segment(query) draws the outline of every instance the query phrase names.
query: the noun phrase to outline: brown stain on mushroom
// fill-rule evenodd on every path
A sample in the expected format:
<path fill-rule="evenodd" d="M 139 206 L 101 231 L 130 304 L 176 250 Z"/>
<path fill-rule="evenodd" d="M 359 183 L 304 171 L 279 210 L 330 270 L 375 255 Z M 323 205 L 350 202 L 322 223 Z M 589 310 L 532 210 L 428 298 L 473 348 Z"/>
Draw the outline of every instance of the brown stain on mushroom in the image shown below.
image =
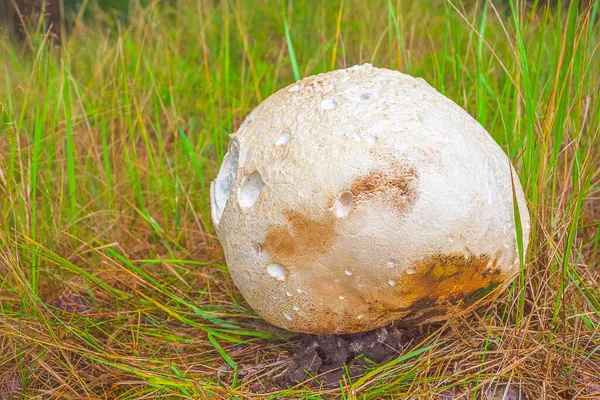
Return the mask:
<path fill-rule="evenodd" d="M 466 257 L 462 254 L 455 254 L 445 255 L 438 254 L 429 257 L 417 263 L 413 267 L 417 273 L 405 277 L 403 286 L 420 298 L 426 296 L 440 300 L 447 300 L 455 302 L 468 296 L 479 289 L 487 287 L 498 279 L 501 271 L 497 268 L 498 258 L 493 259 L 488 255 L 483 255 Z M 422 293 L 415 293 L 415 289 L 419 290 Z"/>
<path fill-rule="evenodd" d="M 499 257 L 493 259 L 488 255 L 483 255 L 466 257 L 462 254 L 457 253 L 448 255 L 438 254 L 427 257 L 411 266 L 416 273 L 397 278 L 400 283 L 396 287 L 380 291 L 364 298 L 373 312 L 380 313 L 407 311 L 417 314 L 424 310 L 433 309 L 441 305 L 449 303 L 453 304 L 463 300 L 474 301 L 485 294 L 486 289 L 493 290 L 502 280 L 500 270 L 497 265 Z"/>
<path fill-rule="evenodd" d="M 313 315 L 338 315 L 341 301 L 348 314 L 343 321 L 333 318 L 321 318 L 310 323 L 311 332 L 336 332 L 342 325 L 346 331 L 365 331 L 376 321 L 379 326 L 389 319 L 389 312 L 379 312 L 371 309 L 370 305 L 366 303 L 362 291 L 356 287 L 356 277 L 347 276 L 344 271 L 352 266 L 352 260 L 338 260 L 341 267 L 330 270 L 315 261 L 327 253 L 335 241 L 337 235 L 336 226 L 340 221 L 331 210 L 325 209 L 308 214 L 308 211 L 284 210 L 285 223 L 269 226 L 263 242 L 257 244 L 257 248 L 269 254 L 269 262 L 280 264 L 288 271 L 303 271 L 310 270 L 311 278 L 310 287 L 313 294 L 318 293 L 320 297 L 312 299 L 310 307 L 314 308 Z M 390 163 L 383 169 L 374 170 L 354 180 L 349 188 L 357 204 L 378 198 L 389 204 L 391 209 L 397 212 L 406 213 L 417 198 L 416 190 L 418 175 L 412 167 Z M 364 318 L 357 318 L 359 314 L 364 314 Z M 335 205 L 335 197 L 331 203 Z M 304 305 L 303 311 L 307 310 Z"/>
<path fill-rule="evenodd" d="M 418 178 L 416 171 L 411 167 L 393 165 L 390 171 L 375 170 L 366 175 L 358 178 L 351 185 L 350 190 L 357 202 L 364 201 L 377 197 L 381 197 L 398 211 L 406 212 L 407 208 L 415 202 L 417 197 L 416 185 Z"/>
<path fill-rule="evenodd" d="M 264 243 L 262 245 L 269 253 L 273 262 L 282 263 L 289 267 L 296 265 L 306 265 L 326 252 L 332 245 L 336 236 L 334 228 L 334 222 L 332 217 L 328 215 L 319 219 L 312 219 L 296 211 L 288 210 L 284 212 L 288 225 L 272 225 L 268 230 L 266 234 Z"/>
<path fill-rule="evenodd" d="M 310 330 L 314 333 L 336 332 L 342 324 L 346 332 L 357 332 L 388 322 L 391 314 L 404 321 L 421 322 L 444 319 L 449 305 L 463 301 L 469 304 L 490 291 L 503 281 L 498 265 L 499 256 L 493 257 L 487 254 L 467 256 L 461 253 L 431 255 L 411 265 L 414 274 L 401 273 L 397 276 L 389 276 L 398 283 L 390 287 L 386 280 L 379 289 L 374 288 L 364 291 L 353 285 L 357 276 L 345 274 L 344 270 L 352 264 L 340 259 L 340 268 L 333 270 L 323 269 L 321 264 L 314 262 L 329 251 L 337 236 L 336 225 L 340 221 L 328 210 L 310 214 L 293 210 L 285 210 L 285 223 L 273 225 L 268 228 L 264 241 L 258 245 L 261 250 L 269 253 L 270 262 L 282 265 L 289 271 L 312 270 L 311 293 L 319 293 L 319 298 L 300 308 L 305 312 L 312 309 L 311 315 L 338 315 L 340 301 L 344 301 L 344 320 L 328 317 L 310 321 Z M 416 200 L 418 175 L 412 167 L 400 167 L 392 169 L 374 171 L 355 180 L 350 187 L 356 203 L 376 198 L 380 198 L 389 203 L 396 211 L 407 212 Z M 363 313 L 363 318 L 356 318 Z"/>
<path fill-rule="evenodd" d="M 312 261 L 326 252 L 333 243 L 336 236 L 335 228 L 336 220 L 330 210 L 326 210 L 319 218 L 311 218 L 296 210 L 287 210 L 283 213 L 289 225 L 274 225 L 268 228 L 264 242 L 260 245 L 267 250 L 272 258 L 273 262 L 282 263 L 295 263 Z M 417 196 L 416 189 L 417 174 L 412 167 L 391 165 L 389 170 L 375 170 L 364 176 L 358 178 L 351 184 L 350 189 L 355 202 L 367 201 L 376 197 L 380 197 L 391 204 L 395 209 L 405 212 L 410 205 L 414 204 Z M 337 192 L 330 203 L 334 204 L 337 197 Z"/>

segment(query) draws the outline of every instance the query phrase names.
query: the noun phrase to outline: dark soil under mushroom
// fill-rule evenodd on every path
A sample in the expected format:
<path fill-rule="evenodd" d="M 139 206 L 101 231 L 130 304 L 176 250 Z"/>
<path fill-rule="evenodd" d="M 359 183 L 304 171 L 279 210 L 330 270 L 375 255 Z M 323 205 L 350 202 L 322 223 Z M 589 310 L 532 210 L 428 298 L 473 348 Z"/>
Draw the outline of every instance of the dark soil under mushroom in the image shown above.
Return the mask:
<path fill-rule="evenodd" d="M 383 364 L 397 357 L 418 343 L 423 334 L 420 330 L 392 325 L 367 332 L 355 334 L 337 335 L 318 335 L 302 334 L 300 346 L 294 352 L 291 363 L 283 375 L 277 378 L 276 384 L 281 387 L 288 387 L 312 377 L 317 377 L 315 383 L 325 386 L 336 385 L 346 370 L 352 378 L 365 374 L 372 367 Z M 342 368 L 345 364 L 346 368 Z"/>
<path fill-rule="evenodd" d="M 337 335 L 318 335 L 302 334 L 298 348 L 294 351 L 288 369 L 271 383 L 278 389 L 285 389 L 313 377 L 309 384 L 313 386 L 330 387 L 339 386 L 339 381 L 346 372 L 352 378 L 360 377 L 373 368 L 386 363 L 415 347 L 426 336 L 441 325 L 431 324 L 423 327 L 412 327 L 392 325 L 382 327 L 372 331 L 357 334 Z M 500 382 L 495 382 L 480 388 L 478 399 L 494 400 L 506 399 L 515 400 L 527 400 L 528 398 L 518 382 L 514 382 L 510 385 Z M 472 388 L 468 387 L 455 387 L 439 394 L 440 399 L 470 398 Z"/>

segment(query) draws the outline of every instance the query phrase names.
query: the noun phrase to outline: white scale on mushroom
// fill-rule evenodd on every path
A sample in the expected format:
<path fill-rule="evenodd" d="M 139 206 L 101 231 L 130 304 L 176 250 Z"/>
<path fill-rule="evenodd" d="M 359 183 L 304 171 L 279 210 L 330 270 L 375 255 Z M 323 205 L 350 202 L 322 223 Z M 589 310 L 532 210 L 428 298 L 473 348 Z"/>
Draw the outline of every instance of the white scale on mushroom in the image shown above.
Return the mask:
<path fill-rule="evenodd" d="M 397 319 L 424 322 L 444 318 L 450 305 L 470 304 L 496 287 L 506 285 L 520 270 L 513 201 L 513 183 L 526 249 L 529 235 L 529 217 L 522 187 L 509 159 L 484 128 L 465 111 L 420 79 L 367 64 L 313 76 L 278 91 L 259 105 L 231 138 L 230 147 L 211 189 L 211 215 L 233 279 L 250 306 L 268 322 L 288 330 L 311 333 L 351 333 L 373 329 Z"/>

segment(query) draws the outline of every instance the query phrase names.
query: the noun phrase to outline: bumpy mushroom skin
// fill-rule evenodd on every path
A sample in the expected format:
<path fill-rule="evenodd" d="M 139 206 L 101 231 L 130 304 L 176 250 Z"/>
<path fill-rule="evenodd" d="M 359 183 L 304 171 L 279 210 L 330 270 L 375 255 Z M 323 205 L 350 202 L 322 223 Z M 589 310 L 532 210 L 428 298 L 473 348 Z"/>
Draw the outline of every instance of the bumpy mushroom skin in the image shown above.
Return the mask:
<path fill-rule="evenodd" d="M 529 217 L 522 188 L 507 156 L 476 120 L 421 79 L 367 64 L 310 77 L 276 92 L 252 111 L 233 138 L 218 177 L 211 186 L 212 216 L 233 279 L 250 306 L 270 323 L 292 331 L 312 333 L 350 333 L 370 330 L 402 317 L 419 322 L 442 317 L 450 304 L 469 303 L 495 287 L 509 282 L 519 270 L 511 177 L 512 173 L 526 248 L 529 234 Z"/>

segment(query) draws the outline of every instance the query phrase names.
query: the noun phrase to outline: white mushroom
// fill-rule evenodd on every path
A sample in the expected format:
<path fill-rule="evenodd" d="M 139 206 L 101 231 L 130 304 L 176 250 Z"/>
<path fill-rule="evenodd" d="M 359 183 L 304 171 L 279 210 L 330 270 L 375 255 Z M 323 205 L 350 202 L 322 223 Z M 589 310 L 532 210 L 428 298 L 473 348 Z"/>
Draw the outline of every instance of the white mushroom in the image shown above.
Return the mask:
<path fill-rule="evenodd" d="M 468 303 L 495 286 L 508 283 L 519 271 L 511 176 L 514 181 L 526 249 L 529 232 L 529 217 L 522 188 L 507 156 L 479 123 L 460 107 L 427 84 L 424 80 L 367 64 L 307 78 L 270 96 L 253 111 L 234 136 L 217 178 L 211 185 L 212 218 L 233 278 L 248 303 L 270 323 L 289 330 L 313 333 L 350 333 L 372 329 L 399 318 L 421 322 L 442 317 L 450 304 Z"/>

